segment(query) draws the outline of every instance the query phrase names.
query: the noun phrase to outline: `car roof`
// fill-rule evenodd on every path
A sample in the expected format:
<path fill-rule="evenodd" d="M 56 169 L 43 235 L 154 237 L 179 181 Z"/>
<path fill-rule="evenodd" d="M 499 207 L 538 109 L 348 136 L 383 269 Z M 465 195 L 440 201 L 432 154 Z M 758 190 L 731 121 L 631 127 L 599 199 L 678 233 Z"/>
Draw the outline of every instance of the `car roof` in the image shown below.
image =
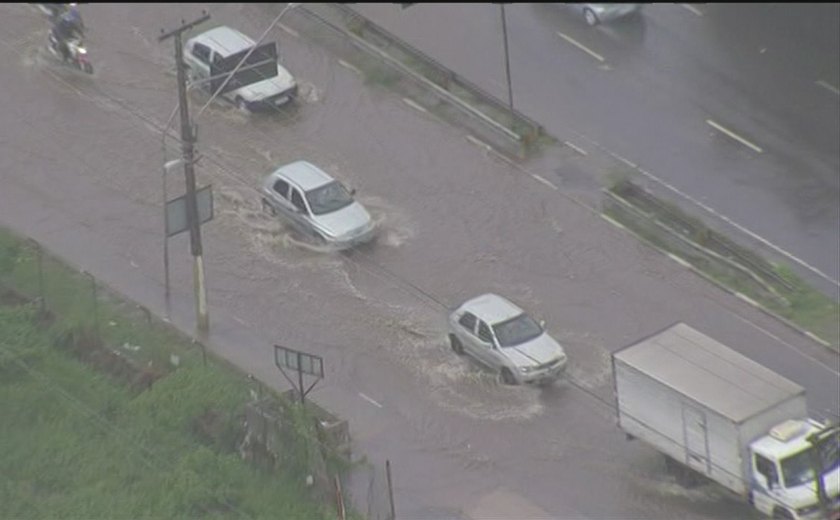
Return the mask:
<path fill-rule="evenodd" d="M 240 32 L 232 28 L 225 26 L 220 26 L 202 33 L 190 40 L 200 43 L 211 48 L 216 52 L 223 56 L 229 56 L 236 53 L 253 47 L 255 43 L 252 39 Z"/>
<path fill-rule="evenodd" d="M 305 192 L 332 182 L 334 179 L 325 172 L 316 166 L 306 161 L 302 160 L 282 166 L 275 171 L 272 176 L 277 177 L 281 176 L 287 179 Z"/>
<path fill-rule="evenodd" d="M 518 316 L 524 312 L 522 309 L 503 297 L 492 293 L 487 293 L 469 300 L 462 305 L 461 308 L 472 313 L 490 325 L 493 325 L 511 318 Z"/>

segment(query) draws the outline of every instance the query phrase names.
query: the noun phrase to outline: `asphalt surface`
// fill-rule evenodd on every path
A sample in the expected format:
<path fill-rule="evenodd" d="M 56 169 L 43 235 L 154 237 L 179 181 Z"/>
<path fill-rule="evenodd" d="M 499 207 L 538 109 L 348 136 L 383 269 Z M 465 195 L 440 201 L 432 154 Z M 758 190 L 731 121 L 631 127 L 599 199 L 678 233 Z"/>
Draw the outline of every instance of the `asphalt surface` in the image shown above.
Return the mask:
<path fill-rule="evenodd" d="M 725 222 L 720 215 L 766 240 L 797 259 L 768 248 L 777 258 L 791 264 L 829 294 L 840 298 L 840 132 L 840 6 L 831 4 L 646 4 L 642 16 L 589 28 L 581 17 L 557 4 L 510 4 L 506 10 L 514 107 L 543 124 L 553 135 L 588 150 L 600 145 L 623 157 L 717 213 L 711 222 Z M 483 4 L 420 4 L 403 9 L 397 4 L 354 4 L 352 8 L 501 100 L 508 102 L 499 5 Z M 721 127 L 750 143 L 746 145 L 722 131 Z M 721 223 L 730 233 L 742 230 Z"/>
<path fill-rule="evenodd" d="M 756 515 L 713 485 L 684 491 L 665 474 L 661 457 L 649 447 L 627 441 L 615 426 L 608 353 L 677 321 L 685 321 L 804 386 L 815 414 L 840 414 L 837 357 L 638 243 L 566 195 L 482 154 L 458 131 L 420 114 L 386 91 L 371 86 L 307 39 L 276 30 L 285 65 L 300 79 L 302 98 L 298 105 L 268 117 L 247 116 L 226 105 L 213 105 L 198 117 L 199 185 L 213 183 L 217 218 L 204 228 L 212 349 L 267 383 L 287 388 L 273 364 L 271 345 L 277 343 L 324 356 L 327 376 L 310 396 L 349 421 L 357 450 L 377 462 L 392 461 L 398 518 L 750 518 Z M 30 236 L 161 315 L 165 313 L 161 251 L 161 165 L 175 153 L 163 157 L 160 131 L 176 104 L 171 43 L 157 44 L 157 34 L 197 15 L 202 5 L 83 5 L 95 75 L 88 78 L 54 63 L 44 51 L 47 22 L 25 5 L 0 5 L 0 222 Z M 568 380 L 546 389 L 500 387 L 495 378 L 452 354 L 445 341 L 445 309 L 483 291 L 501 292 L 548 322 L 548 329 L 565 347 L 572 362 Z M 352 187 L 382 225 L 378 243 L 346 255 L 327 254 L 300 245 L 286 228 L 261 213 L 255 189 L 262 176 L 278 165 L 302 158 L 315 162 Z M 191 268 L 185 235 L 172 239 L 172 322 L 188 332 L 193 327 Z M 251 35 L 260 35 L 280 6 L 228 4 L 208 7 L 215 23 L 231 25 Z M 207 97 L 197 92 L 191 97 L 194 116 Z M 172 175 L 170 196 L 178 195 L 181 182 Z M 587 166 L 571 153 L 568 165 Z"/>

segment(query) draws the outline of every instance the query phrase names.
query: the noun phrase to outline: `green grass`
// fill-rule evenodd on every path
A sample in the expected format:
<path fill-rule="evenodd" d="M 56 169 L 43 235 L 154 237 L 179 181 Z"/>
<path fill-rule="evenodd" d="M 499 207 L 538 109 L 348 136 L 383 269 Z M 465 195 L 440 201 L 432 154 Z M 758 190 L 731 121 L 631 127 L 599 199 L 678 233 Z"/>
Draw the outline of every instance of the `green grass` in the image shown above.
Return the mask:
<path fill-rule="evenodd" d="M 626 210 L 606 205 L 603 212 L 620 222 L 657 247 L 682 257 L 704 273 L 730 289 L 742 293 L 765 307 L 825 340 L 837 351 L 840 347 L 840 304 L 809 285 L 786 266 L 772 265 L 754 252 L 738 246 L 746 254 L 771 267 L 775 274 L 782 278 L 790 287 L 772 280 L 766 280 L 775 291 L 784 298 L 784 302 L 746 275 L 734 274 L 733 269 L 714 259 L 700 253 L 687 254 L 673 246 L 665 231 L 651 221 L 643 221 L 638 217 L 630 217 Z M 712 232 L 701 220 L 686 213 L 667 201 L 660 201 L 660 209 L 643 206 L 638 208 L 645 212 L 653 211 L 658 219 L 667 223 L 667 212 L 671 211 L 697 230 L 692 238 L 698 240 Z M 611 185 L 610 189 L 620 195 L 628 182 L 625 174 L 617 172 L 610 175 Z M 623 199 L 633 204 L 633 197 Z"/>
<path fill-rule="evenodd" d="M 91 280 L 52 259 L 42 262 L 50 317 L 46 320 L 35 303 L 22 304 L 1 290 L 6 287 L 33 298 L 39 293 L 35 250 L 27 243 L 0 228 L 0 352 L 0 518 L 150 518 L 225 517 L 326 519 L 335 517 L 331 504 L 319 504 L 302 484 L 307 464 L 300 456 L 313 448 L 311 417 L 300 409 L 289 416 L 295 432 L 288 439 L 287 453 L 279 470 L 269 473 L 257 470 L 241 459 L 236 449 L 244 433 L 241 422 L 251 386 L 246 377 L 211 357 L 205 365 L 188 339 L 137 312 L 134 306 L 111 296 L 98 304 L 105 347 L 127 343 L 144 345 L 138 352 L 116 349 L 145 366 L 150 361 L 165 364 L 173 353 L 184 357 L 178 368 L 171 367 L 148 390 L 139 391 L 114 372 L 87 364 L 55 342 L 69 331 L 90 330 L 93 301 L 87 298 Z"/>
<path fill-rule="evenodd" d="M 255 472 L 234 452 L 242 404 L 247 400 L 247 387 L 233 375 L 213 365 L 184 367 L 157 382 L 151 389 L 136 396 L 124 386 L 52 346 L 50 330 L 38 324 L 36 307 L 30 305 L 0 308 L 0 418 L 0 518 L 146 518 L 229 517 L 325 519 L 334 516 L 307 498 L 300 479 L 284 473 L 270 475 Z M 216 436 L 196 436 L 196 421 L 212 409 L 222 420 Z"/>

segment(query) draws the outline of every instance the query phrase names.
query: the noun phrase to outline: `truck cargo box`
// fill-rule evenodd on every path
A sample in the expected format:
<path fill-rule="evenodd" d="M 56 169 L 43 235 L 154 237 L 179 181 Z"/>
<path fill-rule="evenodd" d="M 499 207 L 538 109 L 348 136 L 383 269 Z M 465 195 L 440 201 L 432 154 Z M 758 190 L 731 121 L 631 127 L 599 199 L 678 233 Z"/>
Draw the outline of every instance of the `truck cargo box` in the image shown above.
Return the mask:
<path fill-rule="evenodd" d="M 775 373 L 683 323 L 679 323 L 612 354 L 613 372 L 619 427 L 633 437 L 644 440 L 661 452 L 743 496 L 748 492 L 750 471 L 747 451 L 749 444 L 777 424 L 788 419 L 805 419 L 807 415 L 805 391 L 802 387 Z"/>

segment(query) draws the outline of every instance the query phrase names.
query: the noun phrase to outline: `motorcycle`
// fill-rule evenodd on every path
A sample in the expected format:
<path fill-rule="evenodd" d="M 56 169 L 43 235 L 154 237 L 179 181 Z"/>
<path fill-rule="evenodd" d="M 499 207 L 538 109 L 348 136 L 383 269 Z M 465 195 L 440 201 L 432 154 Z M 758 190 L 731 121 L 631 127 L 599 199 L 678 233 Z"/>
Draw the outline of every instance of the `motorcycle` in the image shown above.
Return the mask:
<path fill-rule="evenodd" d="M 51 53 L 58 59 L 68 63 L 78 69 L 88 74 L 93 74 L 93 67 L 87 56 L 88 52 L 81 39 L 71 39 L 66 41 L 66 45 L 68 50 L 68 54 L 65 58 L 59 48 L 59 42 L 51 31 L 49 34 L 49 43 L 48 47 Z"/>

